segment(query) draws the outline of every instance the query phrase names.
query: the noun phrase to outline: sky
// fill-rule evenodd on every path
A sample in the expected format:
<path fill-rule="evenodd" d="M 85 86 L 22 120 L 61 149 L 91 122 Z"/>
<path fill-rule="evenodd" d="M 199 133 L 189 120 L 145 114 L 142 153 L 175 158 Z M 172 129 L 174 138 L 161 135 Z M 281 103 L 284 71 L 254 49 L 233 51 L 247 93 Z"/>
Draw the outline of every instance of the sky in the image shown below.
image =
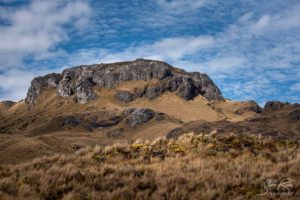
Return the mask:
<path fill-rule="evenodd" d="M 300 0 L 146 0 L 18 0 L 0 0 L 0 100 L 12 100 L 17 101 L 25 98 L 31 81 L 35 77 L 54 72 L 60 73 L 65 68 L 83 64 L 108 63 L 117 61 L 134 60 L 138 58 L 153 59 L 165 61 L 174 66 L 182 68 L 188 71 L 196 71 L 208 74 L 221 90 L 224 97 L 239 101 L 254 100 L 262 105 L 267 101 L 276 100 L 294 102 L 300 102 Z"/>

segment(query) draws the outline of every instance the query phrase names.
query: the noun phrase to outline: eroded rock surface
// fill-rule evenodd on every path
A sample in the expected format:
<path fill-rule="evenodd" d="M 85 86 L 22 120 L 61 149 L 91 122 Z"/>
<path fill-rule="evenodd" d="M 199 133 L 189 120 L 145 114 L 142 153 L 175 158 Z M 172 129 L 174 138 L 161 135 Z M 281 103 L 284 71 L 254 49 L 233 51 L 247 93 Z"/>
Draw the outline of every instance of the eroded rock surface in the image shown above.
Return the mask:
<path fill-rule="evenodd" d="M 134 96 L 131 92 L 127 91 L 118 91 L 115 96 L 116 99 L 122 102 L 127 103 L 128 103 L 134 100 L 135 97 Z"/>
<path fill-rule="evenodd" d="M 152 119 L 155 115 L 155 112 L 153 110 L 149 109 L 142 108 L 140 109 L 136 109 L 131 113 L 129 115 L 127 119 L 127 123 L 129 127 L 135 127 L 147 122 Z"/>
<path fill-rule="evenodd" d="M 37 77 L 32 80 L 31 85 L 27 93 L 27 96 L 25 100 L 26 103 L 31 105 L 36 103 L 39 96 L 43 90 L 46 90 L 52 88 L 57 88 L 58 85 L 61 79 L 61 75 L 59 74 L 52 73 L 42 77 Z"/>
<path fill-rule="evenodd" d="M 154 99 L 165 92 L 176 92 L 177 95 L 187 100 L 190 100 L 199 95 L 205 96 L 208 100 L 221 100 L 223 97 L 220 91 L 210 78 L 205 74 L 197 72 L 189 73 L 173 67 L 166 63 L 158 61 L 138 59 L 138 60 L 130 62 L 125 62 L 109 64 L 101 64 L 80 66 L 71 68 L 64 70 L 62 74 L 50 74 L 43 77 L 38 77 L 33 80 L 26 99 L 26 103 L 32 105 L 36 103 L 39 95 L 44 89 L 55 88 L 60 96 L 65 97 L 74 96 L 75 101 L 82 103 L 95 99 L 97 97 L 94 91 L 94 86 L 109 88 L 113 88 L 119 84 L 126 81 L 132 81 L 141 80 L 148 81 L 153 79 L 158 80 L 157 84 L 149 86 L 143 90 L 137 91 L 138 93 L 134 96 L 142 96 L 144 95 L 150 99 Z M 131 99 L 128 94 L 125 98 L 124 93 L 120 95 L 121 99 L 125 99 L 125 103 Z"/>

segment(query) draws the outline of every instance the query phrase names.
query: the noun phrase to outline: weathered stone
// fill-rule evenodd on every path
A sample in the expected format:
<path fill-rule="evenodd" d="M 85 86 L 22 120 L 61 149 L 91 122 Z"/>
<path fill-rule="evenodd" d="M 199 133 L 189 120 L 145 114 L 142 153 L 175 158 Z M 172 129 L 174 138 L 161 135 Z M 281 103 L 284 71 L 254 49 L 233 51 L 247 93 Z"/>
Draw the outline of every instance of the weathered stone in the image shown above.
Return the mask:
<path fill-rule="evenodd" d="M 159 82 L 156 84 L 148 86 L 148 88 L 147 88 L 145 96 L 149 99 L 151 100 L 155 99 L 160 96 L 160 95 L 166 91 L 167 91 L 166 85 L 160 82 Z"/>
<path fill-rule="evenodd" d="M 43 77 L 37 77 L 32 80 L 31 85 L 31 86 L 28 91 L 27 96 L 25 100 L 26 103 L 32 105 L 36 103 L 39 96 L 42 91 L 48 89 L 52 88 L 56 88 L 61 78 L 61 76 L 62 75 L 53 73 L 54 74 L 49 74 Z"/>
<path fill-rule="evenodd" d="M 144 95 L 150 99 L 155 99 L 163 93 L 166 92 L 176 92 L 181 97 L 187 100 L 193 99 L 196 95 L 202 95 L 209 100 L 214 100 L 223 99 L 222 95 L 220 91 L 206 74 L 202 74 L 197 72 L 191 73 L 186 72 L 173 67 L 164 62 L 149 60 L 138 59 L 137 61 L 108 64 L 104 64 L 74 67 L 64 70 L 62 74 L 52 74 L 36 78 L 33 80 L 26 99 L 26 104 L 35 104 L 40 93 L 43 89 L 47 89 L 51 87 L 57 88 L 57 92 L 60 96 L 65 97 L 73 96 L 80 104 L 97 98 L 92 88 L 96 86 L 101 87 L 112 88 L 125 81 L 132 81 L 141 80 L 148 81 L 154 79 L 159 81 L 155 84 L 132 92 L 135 98 L 143 96 Z M 131 99 L 127 93 L 126 100 L 127 101 Z M 121 99 L 126 96 L 121 93 Z"/>
<path fill-rule="evenodd" d="M 198 89 L 194 84 L 192 79 L 190 78 L 185 78 L 183 79 L 183 83 L 179 88 L 177 94 L 181 97 L 187 100 L 190 100 L 197 96 L 199 93 Z"/>
<path fill-rule="evenodd" d="M 115 96 L 116 99 L 122 102 L 127 103 L 128 103 L 134 100 L 134 96 L 131 92 L 127 91 L 118 91 Z"/>
<path fill-rule="evenodd" d="M 82 103 L 86 103 L 88 101 L 92 100 L 96 98 L 96 94 L 94 92 L 92 88 L 93 84 L 89 81 L 91 80 L 84 80 L 77 84 L 76 89 L 76 97 L 75 97 L 77 102 Z"/>
<path fill-rule="evenodd" d="M 136 110 L 134 108 L 130 108 L 125 110 L 124 110 L 121 115 L 124 117 L 127 117 L 128 116 Z"/>
<path fill-rule="evenodd" d="M 147 122 L 152 119 L 155 115 L 155 112 L 153 110 L 149 109 L 141 108 L 142 109 L 137 109 L 132 112 L 128 117 L 127 119 L 127 123 L 129 127 L 135 127 Z"/>

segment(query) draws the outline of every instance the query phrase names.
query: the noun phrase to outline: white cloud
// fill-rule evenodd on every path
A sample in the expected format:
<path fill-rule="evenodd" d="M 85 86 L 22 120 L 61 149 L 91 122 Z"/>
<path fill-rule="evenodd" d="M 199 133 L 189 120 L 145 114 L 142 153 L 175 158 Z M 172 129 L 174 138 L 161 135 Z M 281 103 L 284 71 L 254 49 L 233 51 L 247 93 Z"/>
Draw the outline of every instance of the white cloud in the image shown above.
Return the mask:
<path fill-rule="evenodd" d="M 97 57 L 98 62 L 113 62 L 125 60 L 132 60 L 138 58 L 158 59 L 159 60 L 173 61 L 182 59 L 186 56 L 193 55 L 200 51 L 207 49 L 212 48 L 215 42 L 213 37 L 205 36 L 199 36 L 197 37 L 181 37 L 167 38 L 148 44 L 140 44 L 136 46 L 132 46 L 128 48 L 123 51 L 114 53 L 109 51 L 110 50 L 99 49 L 99 53 L 97 53 L 97 50 L 91 50 L 93 51 L 87 50 L 86 52 L 82 51 L 78 52 L 82 55 L 83 53 L 85 56 L 92 57 L 91 54 Z"/>
<path fill-rule="evenodd" d="M 268 34 L 276 32 L 280 32 L 287 31 L 291 29 L 300 28 L 300 22 L 299 24 L 300 17 L 299 8 L 300 10 L 300 5 L 297 5 L 292 8 L 279 13 L 273 15 L 267 14 L 262 15 L 256 22 L 252 22 L 252 23 L 249 27 L 251 33 L 256 34 Z M 249 21 L 253 20 L 250 18 L 248 18 Z"/>
<path fill-rule="evenodd" d="M 223 73 L 232 73 L 234 70 L 244 68 L 249 65 L 247 64 L 249 63 L 247 59 L 242 57 L 238 57 L 227 55 L 229 56 L 224 57 L 220 57 L 214 58 L 205 63 L 200 64 L 204 66 L 207 68 L 210 73 L 218 73 L 222 72 Z"/>
<path fill-rule="evenodd" d="M 32 66 L 26 66 L 23 59 L 43 60 L 50 57 L 55 58 L 66 55 L 63 50 L 57 49 L 57 45 L 68 40 L 70 31 L 80 31 L 84 28 L 90 16 L 91 10 L 88 4 L 81 0 L 71 1 L 64 0 L 42 1 L 33 0 L 29 5 L 16 8 L 7 7 L 5 11 L 0 14 L 1 19 L 5 20 L 7 25 L 0 26 L 0 82 L 1 100 L 9 99 L 18 100 L 25 97 L 28 88 L 33 77 L 44 74 L 48 72 L 47 67 L 36 69 Z"/>
<path fill-rule="evenodd" d="M 16 60 L 21 64 L 22 59 L 29 55 L 44 57 L 51 56 L 54 48 L 59 44 L 69 39 L 68 35 L 68 31 L 64 26 L 70 23 L 74 25 L 73 28 L 78 29 L 82 28 L 89 16 L 91 11 L 89 5 L 81 1 L 75 1 L 71 2 L 54 0 L 55 1 L 33 1 L 29 6 L 25 6 L 20 9 L 9 12 L 3 17 L 8 20 L 10 25 L 4 26 L 0 26 L 0 53 L 5 56 L 0 56 L 0 63 L 3 66 L 16 65 Z M 9 58 L 13 57 L 13 54 L 17 59 L 10 60 Z"/>
<path fill-rule="evenodd" d="M 269 26 L 271 20 L 271 16 L 269 15 L 263 15 L 257 22 L 252 25 L 251 30 L 253 33 L 258 34 L 262 32 L 262 30 L 263 32 L 265 28 Z"/>
<path fill-rule="evenodd" d="M 22 99 L 26 96 L 26 93 L 30 85 L 30 83 L 33 77 L 37 76 L 38 73 L 36 73 L 25 71 L 14 69 L 12 70 L 8 70 L 3 74 L 0 75 L 1 88 L 0 86 L 1 92 L 0 101 L 7 100 L 17 100 L 15 101 Z"/>

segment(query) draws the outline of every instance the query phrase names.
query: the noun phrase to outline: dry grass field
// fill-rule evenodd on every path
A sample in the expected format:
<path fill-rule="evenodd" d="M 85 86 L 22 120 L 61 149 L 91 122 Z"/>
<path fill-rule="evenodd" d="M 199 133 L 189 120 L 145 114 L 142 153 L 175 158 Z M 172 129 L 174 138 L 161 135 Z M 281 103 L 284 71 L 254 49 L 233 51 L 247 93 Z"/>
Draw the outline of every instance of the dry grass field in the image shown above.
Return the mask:
<path fill-rule="evenodd" d="M 37 158 L 31 162 L 23 163 L 16 165 L 6 165 L 0 166 L 0 200 L 17 199 L 62 199 L 66 200 L 87 199 L 168 199 L 282 199 L 300 199 L 300 151 L 298 142 L 291 140 L 280 140 L 256 136 L 240 136 L 232 134 L 217 135 L 213 133 L 206 135 L 189 133 L 176 139 L 167 140 L 163 136 L 151 142 L 140 140 L 126 144 L 115 144 L 111 146 L 100 146 L 83 148 L 71 155 L 59 154 L 52 156 Z"/>

